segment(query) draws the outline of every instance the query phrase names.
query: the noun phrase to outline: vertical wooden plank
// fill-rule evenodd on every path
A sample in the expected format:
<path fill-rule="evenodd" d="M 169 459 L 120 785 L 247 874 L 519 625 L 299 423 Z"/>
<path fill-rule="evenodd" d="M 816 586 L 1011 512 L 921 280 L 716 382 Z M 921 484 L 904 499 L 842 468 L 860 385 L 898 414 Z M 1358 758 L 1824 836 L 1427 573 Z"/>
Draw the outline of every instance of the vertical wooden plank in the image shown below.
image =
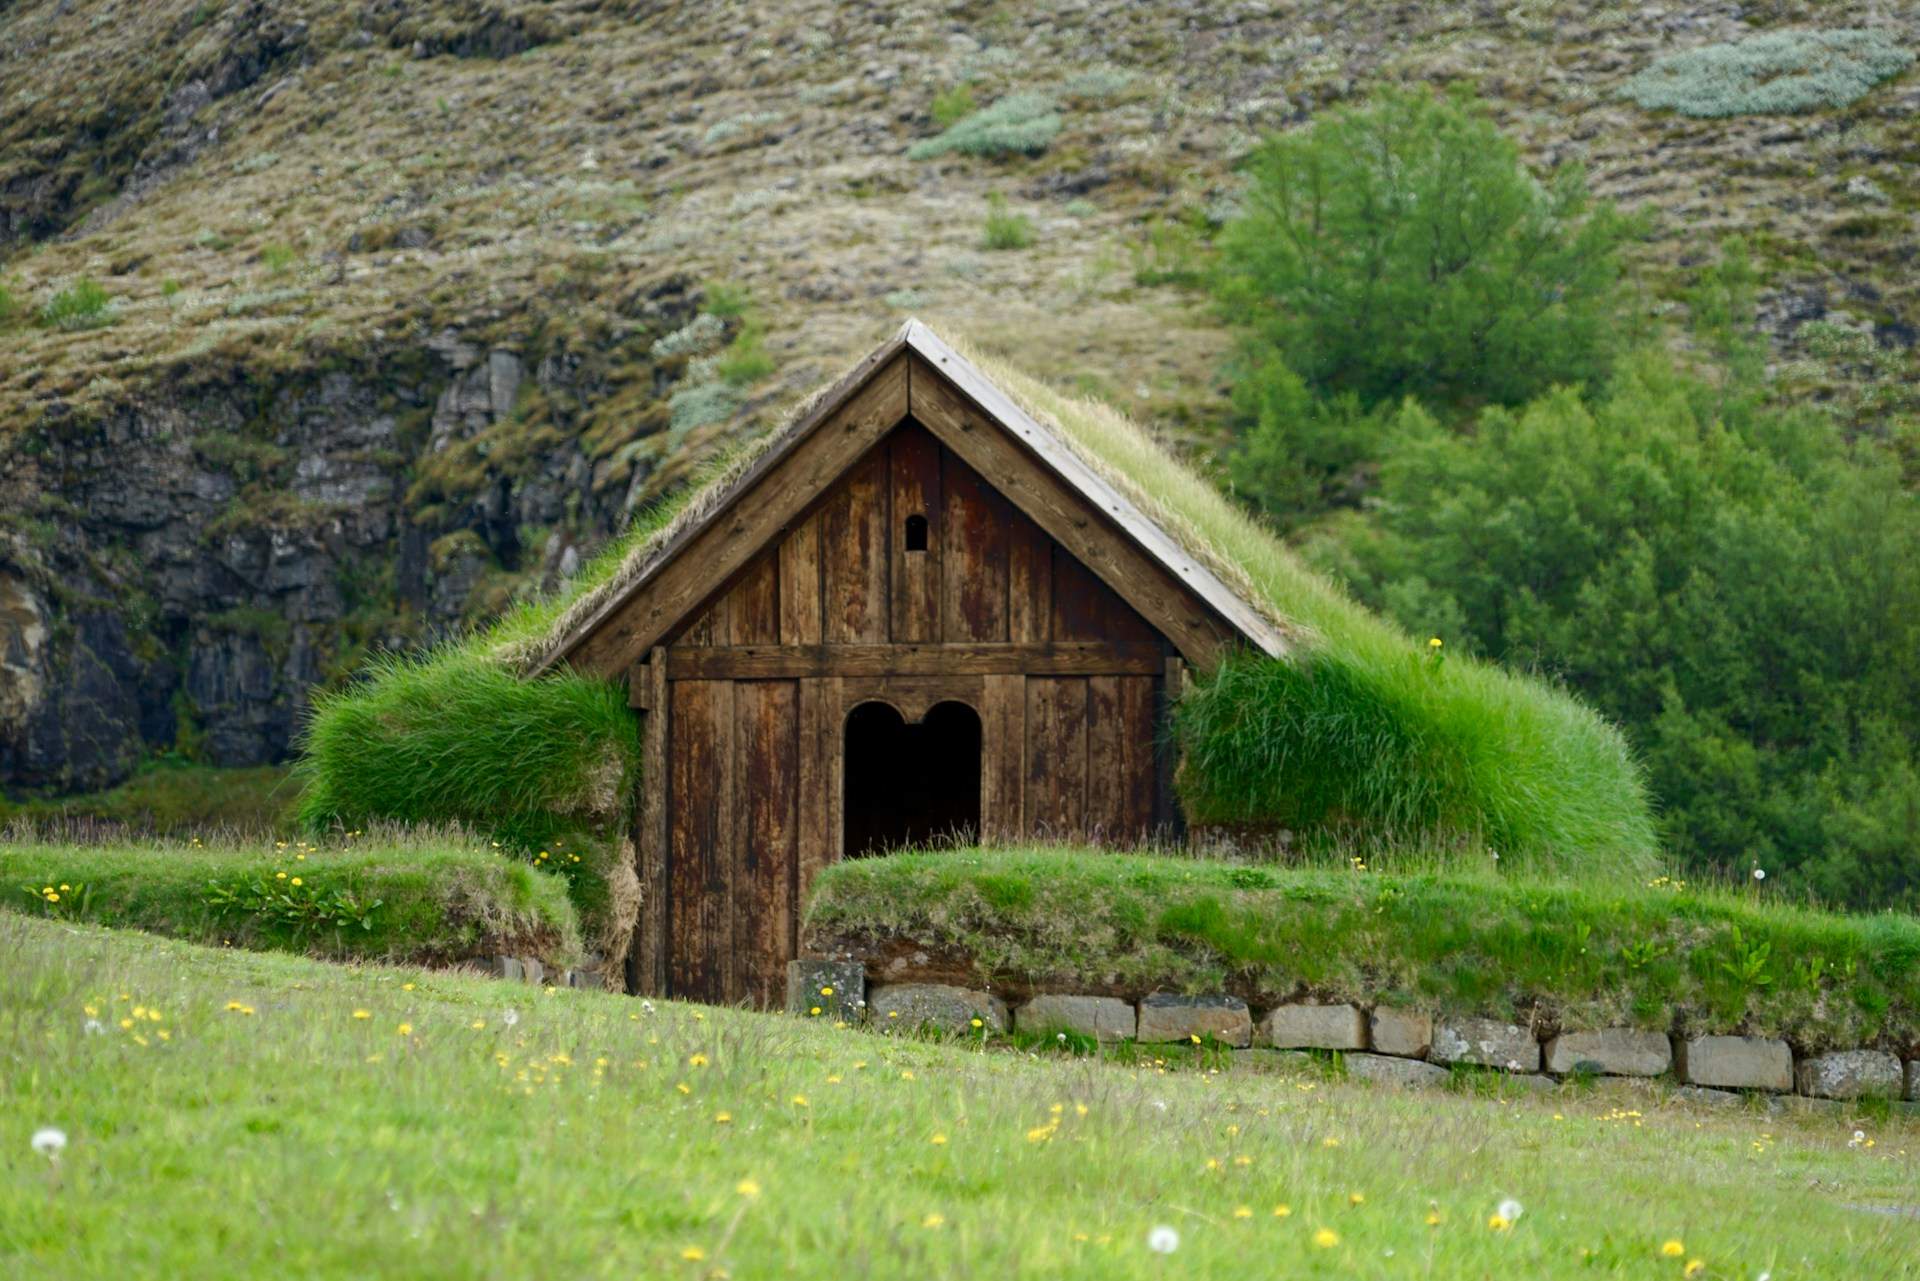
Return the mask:
<path fill-rule="evenodd" d="M 793 899 L 797 831 L 797 694 L 795 681 L 736 682 L 735 777 L 739 810 L 731 893 L 733 949 L 737 957 L 740 994 L 760 1008 L 778 1005 L 783 995 L 786 963 L 793 957 L 794 908 Z"/>
<path fill-rule="evenodd" d="M 982 813 L 982 839 L 991 842 L 1014 842 L 1024 834 L 1021 801 L 1027 741 L 1025 724 L 1026 678 L 1017 674 L 984 676 L 981 712 L 983 748 Z"/>
<path fill-rule="evenodd" d="M 700 905 L 700 932 L 702 939 L 702 968 L 714 1001 L 730 1004 L 742 997 L 738 948 L 733 937 L 729 900 L 738 890 L 735 882 L 739 828 L 735 806 L 737 785 L 734 746 L 737 730 L 734 681 L 713 681 L 712 703 L 716 772 L 713 801 L 712 842 L 703 861 L 706 878 Z"/>
<path fill-rule="evenodd" d="M 735 645 L 758 644 L 776 644 L 780 642 L 779 622 L 778 557 L 767 553 L 751 564 L 728 594 L 728 631 L 725 643 Z"/>
<path fill-rule="evenodd" d="M 670 708 L 673 728 L 669 772 L 669 810 L 668 897 L 669 903 L 668 994 L 691 999 L 713 999 L 705 969 L 701 907 L 706 894 L 707 870 L 705 863 L 713 846 L 718 775 L 725 768 L 717 758 L 713 694 L 716 682 L 681 681 L 670 684 Z"/>
<path fill-rule="evenodd" d="M 842 691 L 839 678 L 803 678 L 799 683 L 798 831 L 795 900 L 797 913 L 803 912 L 814 880 L 820 870 L 837 859 L 840 841 L 839 780 L 842 745 L 840 735 Z"/>
<path fill-rule="evenodd" d="M 1154 823 L 1156 776 L 1155 678 L 1148 676 L 1123 676 L 1117 678 L 1121 754 L 1115 763 L 1121 782 L 1118 826 L 1120 843 L 1132 845 L 1148 838 Z M 1097 759 L 1090 744 L 1089 768 L 1095 768 Z"/>
<path fill-rule="evenodd" d="M 821 517 L 816 512 L 787 533 L 779 546 L 780 643 L 815 645 L 822 642 L 822 587 L 819 548 Z"/>
<path fill-rule="evenodd" d="M 891 608 L 891 639 L 896 643 L 928 642 L 940 639 L 942 542 L 939 534 L 945 523 L 941 507 L 941 447 L 924 429 L 909 423 L 889 437 Z M 926 547 L 919 551 L 907 550 L 906 524 L 914 515 L 924 518 L 929 524 Z"/>
<path fill-rule="evenodd" d="M 1113 844 L 1124 843 L 1126 774 L 1124 713 L 1121 705 L 1120 676 L 1092 676 L 1086 681 L 1086 712 L 1087 756 L 1085 828 L 1089 840 Z"/>
<path fill-rule="evenodd" d="M 950 642 L 1008 640 L 1008 528 L 1013 514 L 1009 503 L 962 461 L 945 449 L 941 450 L 942 530 L 941 639 Z"/>
<path fill-rule="evenodd" d="M 1024 826 L 1028 835 L 1045 839 L 1070 839 L 1084 831 L 1086 812 L 1087 742 L 1086 722 L 1087 678 L 1027 678 L 1026 717 L 1027 754 L 1023 795 Z"/>
<path fill-rule="evenodd" d="M 724 597 L 705 610 L 690 624 L 683 631 L 674 643 L 679 645 L 696 648 L 707 648 L 723 642 L 726 634 L 723 620 L 716 632 L 716 619 L 724 620 Z"/>
<path fill-rule="evenodd" d="M 1015 513 L 1012 519 L 1009 537 L 1008 610 L 1009 614 L 1009 640 L 1016 642 L 1043 642 L 1051 639 L 1052 588 L 1051 579 L 1052 542 L 1026 515 Z"/>
<path fill-rule="evenodd" d="M 884 643 L 887 638 L 887 518 L 888 492 L 884 483 L 886 458 L 884 449 L 852 469 L 822 511 L 822 544 L 824 612 L 823 639 L 825 643 Z"/>
<path fill-rule="evenodd" d="M 636 994 L 661 997 L 667 994 L 667 971 L 669 915 L 668 855 L 669 774 L 668 767 L 670 712 L 664 647 L 653 649 L 647 666 L 635 676 L 647 682 L 647 710 L 642 727 L 641 795 L 636 818 L 635 844 L 641 895 L 640 914 L 631 951 L 629 987 Z"/>

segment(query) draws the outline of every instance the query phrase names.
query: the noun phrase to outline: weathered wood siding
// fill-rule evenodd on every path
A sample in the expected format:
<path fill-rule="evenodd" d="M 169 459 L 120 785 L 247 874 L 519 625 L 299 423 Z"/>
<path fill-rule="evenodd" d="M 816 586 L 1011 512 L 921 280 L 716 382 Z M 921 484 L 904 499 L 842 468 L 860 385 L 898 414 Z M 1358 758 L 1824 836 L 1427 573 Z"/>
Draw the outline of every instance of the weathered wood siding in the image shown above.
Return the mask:
<path fill-rule="evenodd" d="M 850 709 L 867 700 L 887 701 L 913 722 L 938 700 L 955 699 L 975 709 L 982 724 L 981 826 L 989 840 L 1052 835 L 1128 843 L 1173 820 L 1160 728 L 1170 644 L 1112 589 L 922 427 L 908 422 L 880 441 L 654 653 L 644 670 L 652 704 L 647 742 L 666 758 L 665 804 L 640 807 L 665 858 L 642 857 L 664 895 L 649 885 L 635 972 L 641 988 L 709 1000 L 778 1004 L 798 933 L 798 913 L 814 874 L 842 854 L 843 727 Z M 908 517 L 925 518 L 925 550 L 908 548 Z"/>

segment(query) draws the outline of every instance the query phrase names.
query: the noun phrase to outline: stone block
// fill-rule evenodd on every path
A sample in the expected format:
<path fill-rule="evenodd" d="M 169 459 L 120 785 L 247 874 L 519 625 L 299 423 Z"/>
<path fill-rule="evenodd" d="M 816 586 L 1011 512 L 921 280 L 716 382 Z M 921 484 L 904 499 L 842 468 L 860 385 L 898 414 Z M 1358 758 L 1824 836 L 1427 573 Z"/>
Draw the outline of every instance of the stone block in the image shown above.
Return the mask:
<path fill-rule="evenodd" d="M 1670 1038 L 1664 1033 L 1628 1028 L 1611 1028 L 1594 1031 L 1564 1033 L 1548 1041 L 1544 1049 L 1545 1068 L 1548 1072 L 1564 1075 L 1578 1071 L 1598 1075 L 1631 1076 L 1657 1076 L 1669 1070 L 1673 1058 Z"/>
<path fill-rule="evenodd" d="M 1905 1062 L 1905 1083 L 1904 1098 L 1910 1101 L 1920 1101 L 1920 1059 Z"/>
<path fill-rule="evenodd" d="M 1239 998 L 1221 995 L 1191 997 L 1169 994 L 1153 994 L 1142 1000 L 1138 1007 L 1137 1039 L 1142 1042 L 1189 1041 L 1193 1036 L 1211 1037 L 1226 1045 L 1244 1048 L 1252 1043 L 1252 1023 L 1248 1006 Z"/>
<path fill-rule="evenodd" d="M 1258 1038 L 1261 1044 L 1279 1048 L 1301 1048 L 1343 1050 L 1362 1050 L 1366 1044 L 1366 1018 L 1361 1010 L 1352 1005 L 1289 1004 L 1272 1009 L 1260 1022 Z"/>
<path fill-rule="evenodd" d="M 869 1016 L 875 1025 L 906 1030 L 928 1027 L 956 1034 L 969 1035 L 980 1031 L 1005 1032 L 1010 1024 L 1005 1003 L 990 993 L 943 984 L 899 983 L 874 986 L 868 993 Z M 974 1029 L 971 1021 L 977 1018 L 982 1021 L 983 1029 Z"/>
<path fill-rule="evenodd" d="M 1343 1056 L 1348 1077 L 1401 1087 L 1430 1086 L 1444 1083 L 1450 1075 L 1447 1069 L 1417 1059 L 1366 1053 L 1351 1053 Z"/>
<path fill-rule="evenodd" d="M 838 960 L 802 957 L 788 962 L 786 1004 L 787 1012 L 805 1017 L 840 1018 L 853 1011 L 856 1016 L 866 998 L 866 980 L 863 962 L 843 959 Z"/>
<path fill-rule="evenodd" d="M 1429 1057 L 1437 1062 L 1473 1064 L 1517 1072 L 1538 1072 L 1540 1065 L 1540 1047 L 1529 1029 L 1497 1020 L 1467 1018 L 1439 1020 L 1435 1025 Z"/>
<path fill-rule="evenodd" d="M 1674 1097 L 1688 1102 L 1717 1107 L 1723 1107 L 1741 1104 L 1748 1097 L 1734 1091 L 1691 1085 L 1683 1085 L 1675 1088 L 1673 1092 Z"/>
<path fill-rule="evenodd" d="M 1370 1016 L 1371 1048 L 1376 1053 L 1416 1059 L 1426 1057 L 1432 1042 L 1433 1022 L 1430 1016 L 1411 1011 L 1377 1007 Z"/>
<path fill-rule="evenodd" d="M 1138 1027 L 1134 1004 L 1116 998 L 1099 996 L 1039 994 L 1015 1011 L 1015 1025 L 1020 1031 L 1047 1034 L 1064 1031 L 1104 1042 L 1114 1042 L 1133 1038 Z"/>
<path fill-rule="evenodd" d="M 543 985 L 545 978 L 545 972 L 543 963 L 532 957 L 522 957 L 520 961 L 526 981 L 535 985 Z"/>
<path fill-rule="evenodd" d="M 1866 1097 L 1899 1098 L 1905 1087 L 1900 1059 L 1890 1053 L 1871 1050 L 1849 1050 L 1803 1058 L 1795 1067 L 1795 1083 L 1800 1095 L 1827 1099 L 1855 1099 Z"/>
<path fill-rule="evenodd" d="M 524 977 L 524 971 L 519 959 L 509 956 L 499 955 L 492 958 L 491 969 L 495 977 L 511 981 L 521 981 Z"/>
<path fill-rule="evenodd" d="M 1753 1089 L 1784 1092 L 1793 1089 L 1793 1064 L 1791 1051 L 1785 1041 L 1771 1038 L 1711 1035 L 1679 1040 L 1676 1044 L 1675 1069 L 1680 1080 L 1689 1084 L 1722 1088 Z"/>

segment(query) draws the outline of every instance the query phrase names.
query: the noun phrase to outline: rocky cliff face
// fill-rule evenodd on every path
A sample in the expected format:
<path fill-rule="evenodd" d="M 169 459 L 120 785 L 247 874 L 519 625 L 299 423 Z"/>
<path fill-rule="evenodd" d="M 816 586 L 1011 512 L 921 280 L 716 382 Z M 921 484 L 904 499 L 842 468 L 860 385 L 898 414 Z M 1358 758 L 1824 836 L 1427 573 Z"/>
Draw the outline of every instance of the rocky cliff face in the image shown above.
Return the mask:
<path fill-rule="evenodd" d="M 597 542 L 625 523 L 653 468 L 640 452 L 615 484 L 568 427 L 569 411 L 595 399 L 598 361 L 565 352 L 476 342 L 449 331 L 330 367 L 277 376 L 262 387 L 242 369 L 179 368 L 134 402 L 84 421 L 56 406 L 17 441 L 0 482 L 0 511 L 38 514 L 0 526 L 0 783 L 70 791 L 116 783 L 150 750 L 181 748 L 210 763 L 236 765 L 284 760 L 291 752 L 310 691 L 376 648 L 406 649 L 499 608 L 514 591 L 552 588 L 578 565 L 580 541 Z M 552 437 L 530 458 L 493 466 L 480 456 L 455 477 L 424 483 L 437 463 L 515 425 L 531 396 L 540 398 Z M 647 301 L 636 341 L 680 328 L 695 314 L 687 294 L 675 288 Z M 677 372 L 660 370 L 663 396 Z"/>

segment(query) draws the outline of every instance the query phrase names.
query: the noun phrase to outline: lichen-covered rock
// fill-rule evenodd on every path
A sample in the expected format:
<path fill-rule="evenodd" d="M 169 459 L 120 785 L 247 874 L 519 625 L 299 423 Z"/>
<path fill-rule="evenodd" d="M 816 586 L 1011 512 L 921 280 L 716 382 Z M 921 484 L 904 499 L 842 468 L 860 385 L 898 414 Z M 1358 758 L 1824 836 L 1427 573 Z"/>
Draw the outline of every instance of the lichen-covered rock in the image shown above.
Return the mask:
<path fill-rule="evenodd" d="M 1175 1042 L 1210 1037 L 1233 1048 L 1251 1045 L 1253 1028 L 1249 1008 L 1242 999 L 1224 995 L 1186 996 L 1156 993 L 1139 1002 L 1137 1039 L 1142 1042 Z"/>
<path fill-rule="evenodd" d="M 1015 1025 L 1020 1031 L 1044 1034 L 1064 1031 L 1104 1042 L 1113 1042 L 1134 1038 L 1137 1028 L 1136 1008 L 1130 1003 L 1113 997 L 1074 995 L 1040 994 L 1015 1011 Z"/>
<path fill-rule="evenodd" d="M 1370 1047 L 1375 1053 L 1416 1059 L 1426 1057 L 1432 1043 L 1433 1021 L 1429 1015 L 1416 1012 L 1383 1007 L 1373 1010 L 1370 1017 Z"/>
<path fill-rule="evenodd" d="M 1635 1076 L 1656 1076 L 1669 1070 L 1673 1059 L 1671 1041 L 1665 1033 L 1629 1028 L 1610 1028 L 1592 1031 L 1565 1033 L 1548 1041 L 1544 1049 L 1545 1067 L 1548 1072 L 1564 1075 L 1579 1071 L 1602 1075 Z"/>
<path fill-rule="evenodd" d="M 786 1005 L 787 1012 L 805 1017 L 839 1018 L 843 1013 L 862 1009 L 866 1000 L 866 983 L 864 963 L 853 960 L 802 957 L 788 963 Z"/>
<path fill-rule="evenodd" d="M 1772 1038 L 1714 1035 L 1682 1039 L 1676 1045 L 1675 1066 L 1679 1079 L 1689 1084 L 1734 1089 L 1754 1089 L 1786 1093 L 1794 1087 L 1792 1051 L 1785 1041 Z"/>
<path fill-rule="evenodd" d="M 1436 1085 L 1447 1080 L 1450 1074 L 1445 1068 L 1413 1058 L 1364 1053 L 1352 1053 L 1344 1056 L 1346 1071 L 1350 1077 L 1385 1084 L 1403 1087 Z"/>
<path fill-rule="evenodd" d="M 1429 1057 L 1437 1062 L 1472 1064 L 1516 1072 L 1537 1072 L 1541 1062 L 1540 1047 L 1529 1029 L 1494 1019 L 1442 1019 L 1435 1024 Z"/>
<path fill-rule="evenodd" d="M 1893 1054 L 1871 1050 L 1846 1050 L 1801 1059 L 1795 1069 L 1795 1083 L 1799 1093 L 1812 1097 L 1831 1099 L 1853 1099 L 1865 1097 L 1897 1098 L 1903 1093 L 1905 1085 L 1901 1061 Z"/>
<path fill-rule="evenodd" d="M 931 1028 L 959 1035 L 980 1031 L 1003 1032 L 1009 1027 L 1008 1011 L 1004 1002 L 990 993 L 943 984 L 901 983 L 873 986 L 867 994 L 869 1017 L 876 1026 L 903 1029 Z M 981 1029 L 972 1027 L 975 1019 L 981 1020 Z"/>
<path fill-rule="evenodd" d="M 1366 1044 L 1366 1018 L 1361 1010 L 1349 1004 L 1292 1004 L 1274 1008 L 1261 1020 L 1258 1038 L 1261 1044 L 1279 1048 L 1311 1048 L 1341 1050 L 1363 1049 Z"/>

